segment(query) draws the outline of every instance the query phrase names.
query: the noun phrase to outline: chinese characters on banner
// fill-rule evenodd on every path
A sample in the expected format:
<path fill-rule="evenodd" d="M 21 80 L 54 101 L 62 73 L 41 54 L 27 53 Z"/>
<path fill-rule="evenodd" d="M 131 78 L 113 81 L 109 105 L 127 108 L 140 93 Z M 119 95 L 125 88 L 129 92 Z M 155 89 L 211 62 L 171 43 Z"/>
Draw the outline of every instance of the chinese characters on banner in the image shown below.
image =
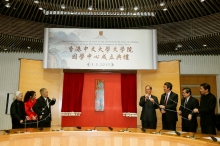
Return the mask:
<path fill-rule="evenodd" d="M 120 29 L 76 29 L 54 28 L 45 28 L 44 53 L 44 61 L 43 68 L 52 68 L 75 69 L 157 69 L 157 53 L 156 30 L 149 30 L 145 29 L 141 30 L 136 30 L 128 29 L 130 30 Z"/>

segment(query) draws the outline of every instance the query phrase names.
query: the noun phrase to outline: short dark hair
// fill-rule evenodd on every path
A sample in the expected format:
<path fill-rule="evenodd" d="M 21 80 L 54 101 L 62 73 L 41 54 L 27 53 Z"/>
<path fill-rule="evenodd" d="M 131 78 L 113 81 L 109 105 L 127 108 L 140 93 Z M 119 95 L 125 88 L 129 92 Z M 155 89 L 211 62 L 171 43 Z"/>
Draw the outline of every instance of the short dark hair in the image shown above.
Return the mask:
<path fill-rule="evenodd" d="M 171 91 L 172 89 L 172 84 L 170 82 L 166 82 L 163 84 L 167 86 L 167 89 L 168 87 Z"/>
<path fill-rule="evenodd" d="M 152 90 L 152 86 L 148 85 L 146 85 L 145 88 L 146 90 L 146 87 L 150 87 L 150 90 Z"/>
<path fill-rule="evenodd" d="M 202 86 L 206 91 L 207 89 L 209 93 L 210 91 L 210 85 L 207 83 L 203 83 L 199 85 Z"/>
<path fill-rule="evenodd" d="M 192 93 L 190 88 L 186 87 L 185 88 L 184 87 L 182 91 L 186 90 L 185 91 L 186 93 L 190 93 L 191 96 L 191 92 Z"/>

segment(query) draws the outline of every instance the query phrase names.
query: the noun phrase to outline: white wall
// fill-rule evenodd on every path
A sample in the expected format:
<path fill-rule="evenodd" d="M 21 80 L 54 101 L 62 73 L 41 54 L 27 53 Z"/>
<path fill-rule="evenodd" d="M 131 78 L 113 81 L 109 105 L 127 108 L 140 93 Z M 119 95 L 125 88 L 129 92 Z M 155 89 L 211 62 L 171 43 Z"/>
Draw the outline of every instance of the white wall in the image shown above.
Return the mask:
<path fill-rule="evenodd" d="M 0 53 L 0 108 L 0 130 L 3 129 L 10 129 L 11 127 L 11 123 L 10 116 L 5 114 L 6 103 L 6 99 L 7 93 L 13 93 L 18 90 L 19 76 L 20 63 L 19 58 L 23 58 L 32 59 L 42 60 L 43 58 L 43 54 L 41 53 L 36 53 L 38 54 L 32 53 Z M 220 91 L 220 57 L 218 56 L 180 56 L 176 55 L 176 56 L 159 55 L 158 58 L 159 61 L 176 60 L 181 60 L 180 65 L 180 70 L 181 74 L 203 74 L 201 75 L 207 74 L 216 75 L 217 85 L 217 91 L 218 97 L 219 99 Z"/>

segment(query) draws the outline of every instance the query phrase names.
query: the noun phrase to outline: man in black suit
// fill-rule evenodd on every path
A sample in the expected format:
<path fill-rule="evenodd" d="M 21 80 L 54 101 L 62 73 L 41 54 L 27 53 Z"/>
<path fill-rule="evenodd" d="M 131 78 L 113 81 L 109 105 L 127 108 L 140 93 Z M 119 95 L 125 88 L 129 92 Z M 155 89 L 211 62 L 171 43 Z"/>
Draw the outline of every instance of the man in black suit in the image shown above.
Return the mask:
<path fill-rule="evenodd" d="M 55 104 L 56 100 L 55 98 L 52 98 L 52 101 L 48 96 L 48 92 L 46 88 L 42 88 L 41 90 L 40 88 L 40 93 L 41 95 L 37 100 L 34 106 L 33 105 L 33 110 L 37 113 L 38 117 L 38 118 L 39 124 L 38 122 L 38 127 L 51 127 L 51 106 Z"/>
<path fill-rule="evenodd" d="M 199 113 L 200 115 L 200 121 L 201 129 L 202 133 L 207 134 L 211 134 L 216 135 L 215 124 L 216 120 L 215 113 L 216 101 L 216 97 L 211 93 L 210 92 L 210 85 L 206 83 L 204 83 L 200 85 L 200 95 L 201 93 L 200 107 L 193 110 L 194 113 Z"/>
<path fill-rule="evenodd" d="M 187 88 L 183 88 L 182 93 L 183 99 L 181 101 L 181 105 L 179 109 L 178 114 L 182 116 L 182 131 L 188 132 L 192 132 L 196 133 L 197 125 L 198 127 L 197 120 L 197 114 L 192 112 L 194 108 L 198 108 L 199 107 L 199 103 L 197 99 L 191 96 L 191 89 L 186 87 Z"/>
<path fill-rule="evenodd" d="M 151 95 L 152 87 L 149 85 L 148 84 L 145 88 L 145 92 L 146 94 L 140 98 L 139 104 L 142 108 L 140 120 L 142 121 L 142 128 L 145 128 L 156 129 L 157 122 L 156 111 L 155 109 L 159 108 L 158 107 L 158 100 L 156 96 Z"/>
<path fill-rule="evenodd" d="M 170 90 L 172 90 L 172 84 L 169 82 L 165 82 L 163 88 L 163 89 L 165 93 L 161 95 L 160 105 L 159 105 L 162 115 L 162 127 L 163 129 L 176 131 L 176 123 L 178 120 L 177 115 L 177 111 L 176 109 L 178 101 L 178 95 Z"/>

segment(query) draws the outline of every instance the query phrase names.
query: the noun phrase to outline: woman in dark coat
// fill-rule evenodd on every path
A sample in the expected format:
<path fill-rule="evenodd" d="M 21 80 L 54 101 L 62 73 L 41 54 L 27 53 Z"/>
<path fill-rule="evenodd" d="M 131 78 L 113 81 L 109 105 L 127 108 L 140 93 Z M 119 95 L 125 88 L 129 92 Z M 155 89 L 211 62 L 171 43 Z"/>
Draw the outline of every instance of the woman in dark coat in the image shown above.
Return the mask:
<path fill-rule="evenodd" d="M 24 128 L 25 115 L 24 102 L 22 101 L 23 97 L 23 93 L 19 91 L 17 91 L 15 95 L 15 99 L 11 105 L 10 110 L 10 112 L 12 120 L 12 129 L 23 128 Z"/>

